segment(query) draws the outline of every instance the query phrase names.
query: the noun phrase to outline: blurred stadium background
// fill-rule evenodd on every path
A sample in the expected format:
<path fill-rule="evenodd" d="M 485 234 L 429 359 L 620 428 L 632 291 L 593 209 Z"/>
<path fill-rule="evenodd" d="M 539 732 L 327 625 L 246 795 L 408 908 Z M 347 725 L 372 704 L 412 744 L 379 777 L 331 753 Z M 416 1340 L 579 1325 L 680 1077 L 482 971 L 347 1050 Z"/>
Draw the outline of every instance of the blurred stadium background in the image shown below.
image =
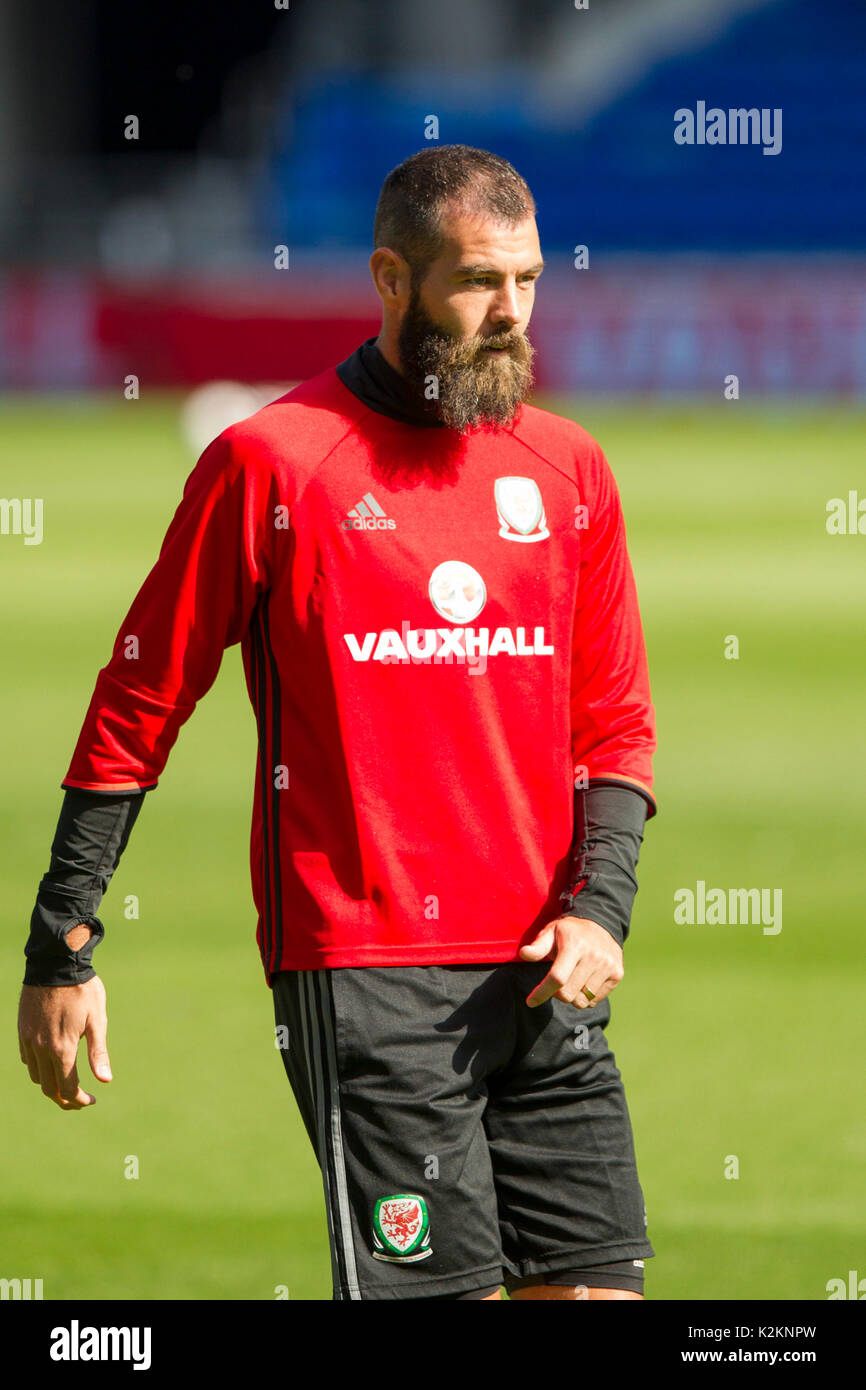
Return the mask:
<path fill-rule="evenodd" d="M 0 403 L 3 497 L 44 498 L 43 543 L 2 534 L 3 1005 L 14 1017 L 27 924 L 60 806 L 59 789 L 99 666 L 160 542 L 197 453 L 227 422 L 349 354 L 380 322 L 367 266 L 375 201 L 386 171 L 424 145 L 434 115 L 440 142 L 479 145 L 509 157 L 533 188 L 545 260 L 531 332 L 538 354 L 538 403 L 579 419 L 602 442 L 620 483 L 643 610 L 659 724 L 658 817 L 647 830 L 625 980 L 615 997 L 610 1037 L 626 1082 L 656 1258 L 647 1268 L 651 1299 L 826 1299 L 829 1279 L 866 1276 L 863 1097 L 863 538 L 827 534 L 826 502 L 863 489 L 866 379 L 866 4 L 849 0 L 594 0 L 585 11 L 564 0 L 400 0 L 182 7 L 6 0 L 0 14 Z M 25 1078 L 10 1026 L 2 1066 L 7 1124 L 0 1154 L 0 1277 L 43 1278 L 45 1298 L 161 1298 L 328 1299 L 331 1285 L 319 1176 L 279 1060 L 255 943 L 247 863 L 255 736 L 235 648 L 147 803 L 101 911 L 107 934 L 94 959 L 108 989 L 113 1085 L 97 1088 L 81 1051 L 81 1083 L 98 1094 L 93 1112 L 63 1117 Z M 783 109 L 783 150 L 676 145 L 672 113 L 697 104 Z M 783 888 L 784 927 L 676 925 L 672 894 L 696 885 Z M 275 246 L 289 247 L 289 269 L 274 269 Z M 730 634 L 740 638 L 740 660 L 723 659 Z M 727 375 L 739 377 L 740 399 L 724 398 Z M 128 375 L 139 377 L 140 399 L 124 399 Z M 127 116 L 139 117 L 139 139 L 124 138 Z"/>

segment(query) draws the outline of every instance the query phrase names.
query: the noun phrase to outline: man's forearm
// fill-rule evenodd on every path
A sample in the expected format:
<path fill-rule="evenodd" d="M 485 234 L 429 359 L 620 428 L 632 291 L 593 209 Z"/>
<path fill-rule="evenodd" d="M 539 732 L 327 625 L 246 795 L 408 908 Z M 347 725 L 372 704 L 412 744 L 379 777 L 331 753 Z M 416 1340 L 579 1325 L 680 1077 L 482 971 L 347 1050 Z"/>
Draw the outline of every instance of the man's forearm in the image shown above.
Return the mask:
<path fill-rule="evenodd" d="M 92 952 L 104 935 L 103 923 L 95 915 L 143 803 L 145 793 L 112 795 L 67 789 L 52 846 L 50 867 L 40 883 L 25 950 L 27 962 L 24 985 L 60 986 L 82 983 L 93 977 Z M 90 930 L 86 941 L 82 931 L 69 932 L 80 925 Z"/>
<path fill-rule="evenodd" d="M 574 835 L 568 885 L 561 896 L 565 904 L 561 915 L 588 918 L 606 928 L 621 946 L 628 936 L 632 909 L 638 885 L 635 873 L 650 803 L 643 795 L 625 784 L 598 783 L 574 792 Z"/>

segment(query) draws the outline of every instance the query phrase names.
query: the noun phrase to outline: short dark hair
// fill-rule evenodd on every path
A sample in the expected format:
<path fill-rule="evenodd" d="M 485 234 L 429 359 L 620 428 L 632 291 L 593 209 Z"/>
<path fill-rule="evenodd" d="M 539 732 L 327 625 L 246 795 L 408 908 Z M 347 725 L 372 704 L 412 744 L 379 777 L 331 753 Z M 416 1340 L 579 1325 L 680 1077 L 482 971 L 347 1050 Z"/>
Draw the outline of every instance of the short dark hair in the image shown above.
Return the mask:
<path fill-rule="evenodd" d="M 408 158 L 388 174 L 381 188 L 374 221 L 374 248 L 388 247 L 403 256 L 410 266 L 413 282 L 421 281 L 431 261 L 439 255 L 444 245 L 441 223 L 446 208 L 451 205 L 513 225 L 535 214 L 536 206 L 528 185 L 507 160 L 488 151 L 464 145 L 446 145 L 427 148 Z"/>

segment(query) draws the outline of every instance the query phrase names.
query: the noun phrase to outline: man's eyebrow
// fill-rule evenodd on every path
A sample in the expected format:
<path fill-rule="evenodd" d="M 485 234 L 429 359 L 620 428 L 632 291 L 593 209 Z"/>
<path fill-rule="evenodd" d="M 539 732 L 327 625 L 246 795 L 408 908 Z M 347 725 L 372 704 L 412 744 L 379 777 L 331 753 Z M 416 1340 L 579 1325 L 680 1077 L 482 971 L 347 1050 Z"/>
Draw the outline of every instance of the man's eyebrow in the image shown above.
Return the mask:
<path fill-rule="evenodd" d="M 482 275 L 501 276 L 502 272 L 493 267 L 481 264 L 468 264 L 458 266 L 453 274 L 464 276 L 477 276 Z M 518 272 L 519 275 L 532 274 L 540 274 L 544 268 L 543 261 Z"/>

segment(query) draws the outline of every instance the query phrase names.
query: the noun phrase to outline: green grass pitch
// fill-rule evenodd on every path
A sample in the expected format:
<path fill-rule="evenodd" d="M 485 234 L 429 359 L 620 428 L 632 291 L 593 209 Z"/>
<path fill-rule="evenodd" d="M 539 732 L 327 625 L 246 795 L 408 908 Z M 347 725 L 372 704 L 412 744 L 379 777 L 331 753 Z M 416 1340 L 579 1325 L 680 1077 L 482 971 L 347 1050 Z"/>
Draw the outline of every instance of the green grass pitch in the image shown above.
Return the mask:
<path fill-rule="evenodd" d="M 602 401 L 540 401 L 579 419 L 602 443 L 620 484 L 647 639 L 660 736 L 655 782 L 661 813 L 647 828 L 624 981 L 615 994 L 609 1036 L 626 1083 L 656 1259 L 646 1266 L 650 1299 L 825 1299 L 828 1279 L 866 1273 L 862 1181 L 866 1136 L 862 1099 L 864 939 L 864 536 L 828 536 L 825 503 L 865 484 L 863 411 L 831 406 L 757 406 L 721 400 L 684 406 Z M 295 1300 L 330 1298 L 330 1272 L 319 1174 L 273 1042 L 273 1015 L 255 944 L 247 856 L 256 739 L 237 647 L 227 653 L 218 681 L 183 731 L 158 790 L 150 795 L 101 910 L 107 936 L 94 957 L 108 991 L 111 1086 L 93 1081 L 81 1046 L 79 1075 L 99 1101 L 92 1110 L 63 1115 L 30 1082 L 18 1057 L 14 1025 L 27 925 L 60 807 L 60 787 L 94 682 L 130 600 L 153 561 L 193 460 L 178 430 L 179 400 L 166 396 L 134 402 L 65 398 L 2 402 L 3 495 L 44 498 L 43 544 L 2 535 L 2 812 L 4 1137 L 0 1154 L 0 1276 L 42 1278 L 45 1299 L 273 1299 L 279 1285 Z M 709 886 L 783 889 L 783 930 L 770 936 L 757 925 L 677 925 L 672 895 L 701 879 Z M 124 918 L 125 895 L 139 896 L 140 919 Z M 739 660 L 724 659 L 727 636 L 739 638 Z M 139 1179 L 123 1177 L 129 1155 L 138 1157 Z M 740 1176 L 724 1176 L 735 1155 Z"/>

